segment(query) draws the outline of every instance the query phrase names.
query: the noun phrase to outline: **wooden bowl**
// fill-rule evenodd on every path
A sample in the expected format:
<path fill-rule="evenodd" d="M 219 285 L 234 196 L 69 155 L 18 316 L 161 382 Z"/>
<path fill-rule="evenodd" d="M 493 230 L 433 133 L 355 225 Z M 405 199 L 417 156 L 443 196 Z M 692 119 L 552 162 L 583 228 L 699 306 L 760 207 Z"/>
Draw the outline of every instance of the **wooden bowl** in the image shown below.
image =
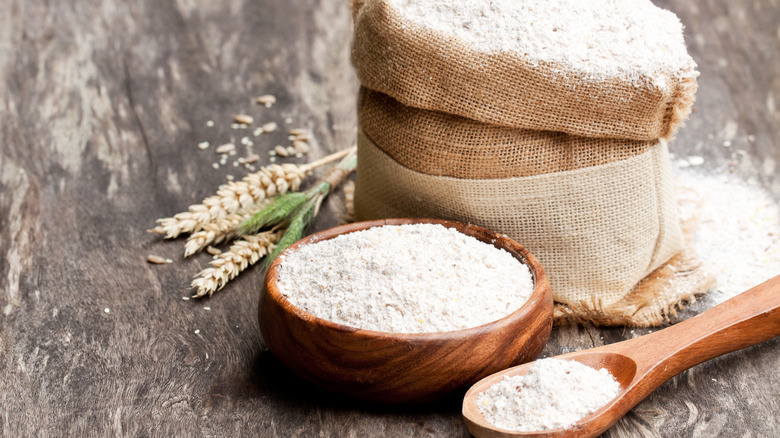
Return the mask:
<path fill-rule="evenodd" d="M 553 302 L 547 276 L 538 261 L 523 247 L 505 236 L 480 227 L 456 222 L 428 219 L 387 219 L 344 225 L 313 234 L 293 244 L 285 253 L 294 251 L 302 245 L 377 226 L 426 223 L 442 225 L 506 250 L 529 267 L 534 279 L 534 290 L 529 300 L 517 310 L 504 318 L 477 327 L 448 332 L 409 334 L 381 332 L 354 328 L 318 318 L 291 304 L 280 292 L 276 284 L 282 258 L 275 259 L 269 267 L 259 305 L 259 322 L 263 338 L 271 352 L 288 368 L 301 377 L 321 387 L 362 399 L 386 403 L 429 402 L 468 386 L 493 373 L 536 358 L 548 340 L 552 328 Z"/>

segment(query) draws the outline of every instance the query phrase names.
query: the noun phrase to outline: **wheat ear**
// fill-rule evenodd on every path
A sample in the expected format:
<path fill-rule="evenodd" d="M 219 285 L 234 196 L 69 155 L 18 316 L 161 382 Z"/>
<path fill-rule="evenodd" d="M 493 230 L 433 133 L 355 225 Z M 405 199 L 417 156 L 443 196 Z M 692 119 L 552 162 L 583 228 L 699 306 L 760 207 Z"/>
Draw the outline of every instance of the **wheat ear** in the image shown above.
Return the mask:
<path fill-rule="evenodd" d="M 239 225 L 251 217 L 266 206 L 268 202 L 261 202 L 241 210 L 235 213 L 231 213 L 221 220 L 204 225 L 201 230 L 193 233 L 186 239 L 184 256 L 188 257 L 204 249 L 209 245 L 229 240 L 237 236 L 237 232 Z"/>
<path fill-rule="evenodd" d="M 251 236 L 245 236 L 231 245 L 229 250 L 221 254 L 215 259 L 210 262 L 211 267 L 204 269 L 192 280 L 191 285 L 196 291 L 192 298 L 208 296 L 221 289 L 231 280 L 248 267 L 252 265 L 272 251 L 283 234 L 278 231 L 267 231 Z"/>
<path fill-rule="evenodd" d="M 199 231 L 207 224 L 225 219 L 229 214 L 250 206 L 278 193 L 286 193 L 289 189 L 297 190 L 302 180 L 310 171 L 301 166 L 289 163 L 281 165 L 272 164 L 248 175 L 240 181 L 224 184 L 219 187 L 216 194 L 207 198 L 200 204 L 191 205 L 187 212 L 182 212 L 170 217 L 157 220 L 158 225 L 151 232 L 159 234 L 165 234 L 166 238 L 174 238 L 184 233 Z"/>
<path fill-rule="evenodd" d="M 289 190 L 297 191 L 302 181 L 315 168 L 342 158 L 349 153 L 351 149 L 345 149 L 305 165 L 298 165 L 290 163 L 269 165 L 254 173 L 248 175 L 238 182 L 230 182 L 219 187 L 216 195 L 207 198 L 200 204 L 196 204 L 189 207 L 188 211 L 179 213 L 171 217 L 157 220 L 158 226 L 148 231 L 159 234 L 164 234 L 166 238 L 174 238 L 182 234 L 201 230 L 207 224 L 222 220 L 229 214 L 280 193 L 285 193 Z"/>

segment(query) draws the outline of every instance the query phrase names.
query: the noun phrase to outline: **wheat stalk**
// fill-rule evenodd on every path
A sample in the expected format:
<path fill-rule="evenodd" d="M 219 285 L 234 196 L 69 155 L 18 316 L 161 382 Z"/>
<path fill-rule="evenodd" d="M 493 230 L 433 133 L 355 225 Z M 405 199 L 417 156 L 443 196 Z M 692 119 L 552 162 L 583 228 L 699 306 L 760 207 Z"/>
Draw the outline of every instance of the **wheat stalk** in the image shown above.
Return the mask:
<path fill-rule="evenodd" d="M 151 232 L 159 234 L 165 234 L 165 238 L 174 238 L 183 233 L 198 231 L 204 228 L 207 224 L 224 220 L 229 214 L 250 206 L 278 193 L 286 193 L 289 189 L 297 190 L 302 180 L 309 171 L 300 166 L 293 164 L 276 165 L 272 164 L 248 175 L 240 181 L 236 182 L 232 181 L 219 187 L 216 194 L 207 198 L 200 204 L 191 205 L 186 212 L 182 212 L 170 217 L 157 220 L 158 225 Z"/>
<path fill-rule="evenodd" d="M 282 232 L 272 230 L 249 236 L 245 236 L 233 244 L 228 251 L 224 252 L 210 262 L 211 267 L 204 269 L 192 280 L 191 285 L 196 291 L 192 298 L 198 298 L 206 295 L 210 296 L 215 292 L 223 288 L 227 282 L 233 279 L 241 272 L 258 261 L 272 251 L 282 235 Z"/>
<path fill-rule="evenodd" d="M 237 236 L 237 230 L 239 225 L 251 217 L 266 206 L 266 202 L 254 204 L 248 208 L 235 213 L 231 213 L 221 220 L 204 225 L 201 230 L 193 233 L 186 239 L 184 256 L 188 257 L 204 249 L 214 243 L 218 243 L 229 240 Z"/>
<path fill-rule="evenodd" d="M 300 186 L 302 180 L 315 168 L 341 158 L 348 154 L 351 149 L 346 149 L 305 165 L 298 165 L 290 163 L 280 164 L 272 164 L 244 177 L 241 181 L 224 184 L 218 188 L 217 194 L 204 199 L 202 203 L 191 205 L 186 212 L 182 212 L 171 217 L 158 219 L 156 228 L 148 231 L 159 234 L 164 234 L 166 238 L 177 238 L 180 234 L 201 231 L 207 224 L 224 220 L 229 214 L 250 206 L 276 194 L 283 194 L 290 190 L 296 191 Z"/>
<path fill-rule="evenodd" d="M 286 194 L 278 196 L 266 207 L 246 219 L 237 227 L 237 235 L 256 234 L 259 230 L 280 224 L 290 217 L 295 211 L 310 199 L 308 192 L 304 193 L 296 192 L 291 192 Z"/>

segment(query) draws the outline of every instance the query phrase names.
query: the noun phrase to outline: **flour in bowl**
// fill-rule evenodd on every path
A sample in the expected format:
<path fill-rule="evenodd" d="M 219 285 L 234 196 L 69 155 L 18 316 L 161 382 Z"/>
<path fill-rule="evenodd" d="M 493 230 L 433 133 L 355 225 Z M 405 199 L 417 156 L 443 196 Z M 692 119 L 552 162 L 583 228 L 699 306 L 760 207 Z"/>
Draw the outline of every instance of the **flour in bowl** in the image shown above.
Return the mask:
<path fill-rule="evenodd" d="M 527 432 L 569 427 L 579 420 L 594 412 L 611 401 L 620 392 L 620 385 L 606 369 L 597 370 L 577 362 L 550 358 L 536 361 L 525 376 L 508 376 L 478 396 L 477 405 L 485 419 L 492 424 L 507 430 Z"/>
<path fill-rule="evenodd" d="M 357 328 L 396 333 L 423 333 L 449 331 L 479 326 L 499 319 L 517 310 L 528 300 L 533 291 L 533 280 L 529 269 L 508 252 L 439 224 L 412 224 L 408 225 L 376 227 L 301 246 L 297 250 L 283 256 L 277 283 L 282 294 L 294 305 L 320 318 Z"/>

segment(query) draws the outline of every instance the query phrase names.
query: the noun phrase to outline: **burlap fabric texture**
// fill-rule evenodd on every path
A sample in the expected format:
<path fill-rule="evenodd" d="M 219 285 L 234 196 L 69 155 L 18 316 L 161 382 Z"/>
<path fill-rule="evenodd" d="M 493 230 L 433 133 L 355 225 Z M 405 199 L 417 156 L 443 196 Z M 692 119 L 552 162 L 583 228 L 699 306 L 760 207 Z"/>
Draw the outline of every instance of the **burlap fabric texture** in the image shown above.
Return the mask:
<path fill-rule="evenodd" d="M 380 93 L 362 89 L 359 104 L 359 166 L 355 196 L 355 213 L 358 220 L 391 217 L 436 217 L 475 223 L 506 234 L 530 249 L 547 269 L 556 301 L 560 303 L 559 316 L 570 320 L 641 325 L 656 325 L 680 299 L 675 298 L 661 302 L 652 299 L 657 290 L 628 299 L 637 284 L 682 249 L 682 236 L 677 216 L 666 141 L 651 142 L 582 138 L 559 133 L 523 130 L 485 124 L 454 115 L 408 107 Z M 631 317 L 641 311 L 642 318 Z"/>
<path fill-rule="evenodd" d="M 437 31 L 422 28 L 407 20 L 385 0 L 353 0 L 354 36 L 352 61 L 362 85 L 391 96 L 404 105 L 460 115 L 476 121 L 515 128 L 563 132 L 580 136 L 654 141 L 660 138 L 670 138 L 690 112 L 696 89 L 696 71 L 669 71 L 659 80 L 648 77 L 636 79 L 616 77 L 598 79 L 566 66 L 542 63 L 534 64 L 518 54 L 508 52 L 494 53 L 476 51 L 465 42 Z"/>

